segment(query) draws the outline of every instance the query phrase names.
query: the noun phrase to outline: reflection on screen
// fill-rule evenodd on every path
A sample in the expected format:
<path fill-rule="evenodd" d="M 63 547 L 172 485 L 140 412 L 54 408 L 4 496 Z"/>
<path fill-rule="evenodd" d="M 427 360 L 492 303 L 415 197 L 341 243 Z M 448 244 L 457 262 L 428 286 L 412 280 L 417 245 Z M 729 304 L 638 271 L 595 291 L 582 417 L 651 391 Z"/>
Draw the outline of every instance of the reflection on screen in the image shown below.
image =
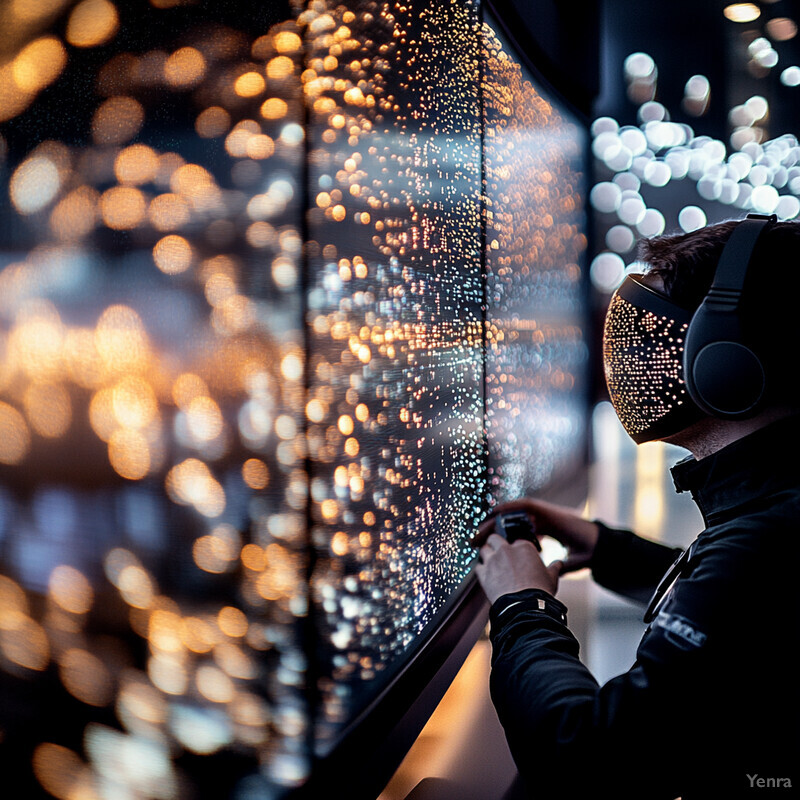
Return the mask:
<path fill-rule="evenodd" d="M 304 781 L 315 760 L 402 665 L 470 571 L 474 554 L 467 541 L 490 504 L 570 475 L 583 433 L 585 350 L 581 318 L 582 132 L 531 81 L 490 25 L 481 23 L 478 3 L 291 3 L 75 0 L 10 0 L 0 11 L 0 169 L 0 734 L 6 773 L 32 797 L 89 798 L 277 797 Z"/>
<path fill-rule="evenodd" d="M 490 455 L 490 487 L 492 500 L 507 500 L 545 487 L 560 476 L 571 474 L 578 466 L 585 437 L 584 413 L 586 385 L 587 353 L 584 336 L 585 306 L 581 264 L 586 245 L 582 164 L 586 137 L 570 114 L 538 90 L 527 70 L 510 57 L 510 49 L 490 25 L 484 27 L 483 43 L 486 201 L 487 205 L 486 252 L 488 313 L 486 409 Z"/>

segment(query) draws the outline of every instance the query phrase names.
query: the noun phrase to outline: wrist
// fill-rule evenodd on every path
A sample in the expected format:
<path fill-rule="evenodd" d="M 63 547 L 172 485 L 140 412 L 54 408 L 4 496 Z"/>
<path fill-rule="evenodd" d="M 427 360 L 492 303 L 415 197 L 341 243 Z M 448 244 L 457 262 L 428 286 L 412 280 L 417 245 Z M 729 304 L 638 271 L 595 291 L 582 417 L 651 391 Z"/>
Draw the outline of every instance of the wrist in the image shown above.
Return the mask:
<path fill-rule="evenodd" d="M 566 625 L 567 621 L 567 607 L 547 591 L 542 589 L 532 588 L 504 594 L 495 600 L 490 609 L 490 620 L 493 627 L 505 623 L 519 613 L 527 613 L 542 614 Z"/>
<path fill-rule="evenodd" d="M 520 582 L 516 583 L 508 583 L 495 587 L 484 587 L 484 590 L 491 605 L 493 605 L 502 598 L 510 596 L 515 596 L 521 593 L 540 591 L 547 591 L 528 582 Z"/>

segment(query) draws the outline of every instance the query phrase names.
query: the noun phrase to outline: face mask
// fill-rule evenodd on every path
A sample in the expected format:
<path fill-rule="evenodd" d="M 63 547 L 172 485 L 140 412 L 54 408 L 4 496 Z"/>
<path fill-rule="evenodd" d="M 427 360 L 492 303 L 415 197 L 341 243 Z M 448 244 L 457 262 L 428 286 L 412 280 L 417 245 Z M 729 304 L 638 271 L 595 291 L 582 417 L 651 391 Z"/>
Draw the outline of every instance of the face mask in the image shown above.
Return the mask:
<path fill-rule="evenodd" d="M 640 276 L 629 275 L 613 296 L 606 316 L 603 340 L 604 369 L 612 404 L 627 433 L 638 443 L 664 438 L 676 433 L 701 418 L 702 413 L 689 396 L 683 378 L 683 348 L 685 335 L 693 313 L 672 303 L 667 297 L 645 285 Z"/>

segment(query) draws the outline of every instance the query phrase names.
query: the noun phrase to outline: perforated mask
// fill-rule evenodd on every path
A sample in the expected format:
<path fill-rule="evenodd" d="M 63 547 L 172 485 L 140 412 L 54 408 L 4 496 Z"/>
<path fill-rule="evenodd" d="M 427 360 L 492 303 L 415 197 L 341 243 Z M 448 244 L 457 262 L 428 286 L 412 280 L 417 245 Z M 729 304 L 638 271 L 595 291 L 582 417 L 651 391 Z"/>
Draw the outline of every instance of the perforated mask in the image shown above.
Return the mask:
<path fill-rule="evenodd" d="M 611 401 L 624 428 L 636 443 L 664 438 L 680 431 L 701 417 L 702 413 L 689 396 L 683 378 L 683 349 L 685 336 L 693 313 L 676 305 L 666 297 L 643 283 L 640 276 L 629 275 L 613 296 L 606 316 L 603 340 L 604 370 Z"/>

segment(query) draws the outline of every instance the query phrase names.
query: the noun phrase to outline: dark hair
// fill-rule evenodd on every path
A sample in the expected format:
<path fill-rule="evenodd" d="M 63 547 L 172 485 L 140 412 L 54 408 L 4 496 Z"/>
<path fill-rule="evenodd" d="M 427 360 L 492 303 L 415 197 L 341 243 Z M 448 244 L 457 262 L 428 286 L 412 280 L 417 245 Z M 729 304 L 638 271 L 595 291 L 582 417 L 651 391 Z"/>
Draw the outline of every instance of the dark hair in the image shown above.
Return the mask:
<path fill-rule="evenodd" d="M 768 379 L 773 388 L 773 399 L 783 401 L 798 394 L 795 388 L 787 395 L 787 389 L 791 389 L 793 369 L 786 369 L 787 358 L 793 364 L 800 349 L 800 327 L 797 322 L 800 311 L 800 222 L 778 222 L 762 234 L 751 259 L 741 305 L 744 331 L 748 341 L 764 364 Z M 692 311 L 698 307 L 710 288 L 716 267 L 726 242 L 740 220 L 729 220 L 688 233 L 662 236 L 640 241 L 637 256 L 651 274 L 657 274 L 663 281 L 665 291 L 673 302 Z"/>

